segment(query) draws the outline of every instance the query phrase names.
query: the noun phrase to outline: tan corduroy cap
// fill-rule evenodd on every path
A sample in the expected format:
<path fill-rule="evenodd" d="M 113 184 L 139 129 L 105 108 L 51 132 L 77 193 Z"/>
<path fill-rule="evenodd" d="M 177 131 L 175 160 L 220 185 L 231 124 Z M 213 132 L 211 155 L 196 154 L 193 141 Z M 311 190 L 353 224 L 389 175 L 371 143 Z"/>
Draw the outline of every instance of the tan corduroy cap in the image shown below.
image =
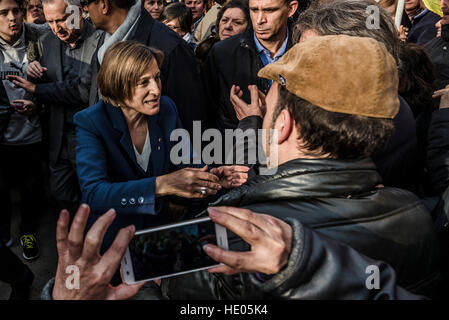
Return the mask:
<path fill-rule="evenodd" d="M 393 118 L 399 110 L 398 87 L 398 77 L 396 64 L 394 58 L 389 54 L 384 45 L 373 39 L 365 37 L 354 37 L 342 35 L 334 36 L 317 36 L 295 45 L 282 57 L 278 61 L 268 65 L 259 71 L 258 76 L 276 81 L 290 92 L 307 101 L 328 111 L 379 118 Z"/>

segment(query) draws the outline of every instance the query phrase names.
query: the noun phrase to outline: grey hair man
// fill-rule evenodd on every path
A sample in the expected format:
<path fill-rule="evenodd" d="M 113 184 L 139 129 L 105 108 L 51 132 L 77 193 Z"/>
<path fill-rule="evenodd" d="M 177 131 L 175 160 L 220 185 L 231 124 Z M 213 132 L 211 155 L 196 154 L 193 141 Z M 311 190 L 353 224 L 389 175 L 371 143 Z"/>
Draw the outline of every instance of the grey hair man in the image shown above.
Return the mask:
<path fill-rule="evenodd" d="M 88 72 L 92 58 L 103 32 L 99 30 L 97 32 L 91 23 L 83 18 L 81 6 L 79 0 L 42 0 L 44 13 L 52 32 L 44 36 L 38 43 L 40 54 L 40 59 L 31 63 L 27 70 L 27 76 L 42 84 L 49 83 L 55 83 L 79 77 Z M 75 113 L 88 106 L 85 104 L 74 104 L 67 100 L 64 104 L 52 102 L 47 103 L 50 113 L 49 161 L 50 181 L 50 190 L 57 210 L 68 208 L 71 212 L 78 207 L 80 199 L 80 193 L 75 166 L 75 132 L 72 118 Z"/>
<path fill-rule="evenodd" d="M 75 42 L 79 37 L 83 29 L 84 25 L 81 6 L 79 0 L 43 0 L 42 2 L 47 23 L 48 23 L 53 33 L 62 41 L 68 43 L 71 47 L 75 46 Z"/>

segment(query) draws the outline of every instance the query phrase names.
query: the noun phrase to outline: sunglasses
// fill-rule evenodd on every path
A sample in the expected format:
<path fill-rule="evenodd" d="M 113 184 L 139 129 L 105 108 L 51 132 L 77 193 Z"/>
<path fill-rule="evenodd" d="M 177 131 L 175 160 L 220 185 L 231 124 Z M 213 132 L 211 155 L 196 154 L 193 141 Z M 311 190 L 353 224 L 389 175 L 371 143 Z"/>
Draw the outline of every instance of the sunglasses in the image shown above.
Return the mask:
<path fill-rule="evenodd" d="M 81 0 L 80 3 L 82 8 L 86 6 L 88 6 L 92 3 L 96 1 L 97 0 Z"/>

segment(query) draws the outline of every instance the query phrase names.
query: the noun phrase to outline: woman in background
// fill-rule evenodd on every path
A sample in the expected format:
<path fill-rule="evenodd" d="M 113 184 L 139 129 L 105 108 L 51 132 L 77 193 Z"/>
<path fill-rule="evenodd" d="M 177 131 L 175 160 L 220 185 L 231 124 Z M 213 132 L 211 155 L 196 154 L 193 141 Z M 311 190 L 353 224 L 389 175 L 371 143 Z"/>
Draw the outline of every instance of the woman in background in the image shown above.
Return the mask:
<path fill-rule="evenodd" d="M 144 7 L 152 17 L 154 19 L 159 20 L 162 13 L 164 9 L 164 1 L 162 0 L 142 0 L 142 4 Z"/>
<path fill-rule="evenodd" d="M 251 22 L 250 21 L 249 11 L 247 3 L 237 0 L 233 0 L 224 6 L 218 13 L 215 27 L 212 31 L 212 35 L 200 43 L 195 50 L 195 55 L 200 63 L 204 62 L 213 45 L 219 41 L 221 41 L 245 31 Z"/>
<path fill-rule="evenodd" d="M 191 29 L 193 18 L 191 9 L 187 7 L 184 3 L 178 2 L 169 5 L 165 8 L 160 18 L 163 23 L 174 31 L 193 47 L 193 50 L 196 46 L 193 40 L 193 32 L 192 34 Z"/>

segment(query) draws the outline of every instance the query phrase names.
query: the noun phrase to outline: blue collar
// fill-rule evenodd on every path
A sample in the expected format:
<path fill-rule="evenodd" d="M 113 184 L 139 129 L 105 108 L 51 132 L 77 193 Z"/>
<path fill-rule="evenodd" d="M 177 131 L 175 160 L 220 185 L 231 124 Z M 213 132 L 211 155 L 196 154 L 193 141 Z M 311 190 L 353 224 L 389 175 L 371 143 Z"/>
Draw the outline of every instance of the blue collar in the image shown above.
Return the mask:
<path fill-rule="evenodd" d="M 264 65 L 264 66 L 271 63 L 276 61 L 281 57 L 284 55 L 287 50 L 288 41 L 289 37 L 289 30 L 287 26 L 287 32 L 286 37 L 278 54 L 273 58 L 271 58 L 271 55 L 269 51 L 264 47 L 263 46 L 257 38 L 255 32 L 253 32 L 253 36 L 256 48 L 259 55 Z"/>
<path fill-rule="evenodd" d="M 414 20 L 423 16 L 429 12 L 430 10 L 428 9 L 426 9 L 424 10 L 414 17 L 413 16 L 413 20 Z"/>

